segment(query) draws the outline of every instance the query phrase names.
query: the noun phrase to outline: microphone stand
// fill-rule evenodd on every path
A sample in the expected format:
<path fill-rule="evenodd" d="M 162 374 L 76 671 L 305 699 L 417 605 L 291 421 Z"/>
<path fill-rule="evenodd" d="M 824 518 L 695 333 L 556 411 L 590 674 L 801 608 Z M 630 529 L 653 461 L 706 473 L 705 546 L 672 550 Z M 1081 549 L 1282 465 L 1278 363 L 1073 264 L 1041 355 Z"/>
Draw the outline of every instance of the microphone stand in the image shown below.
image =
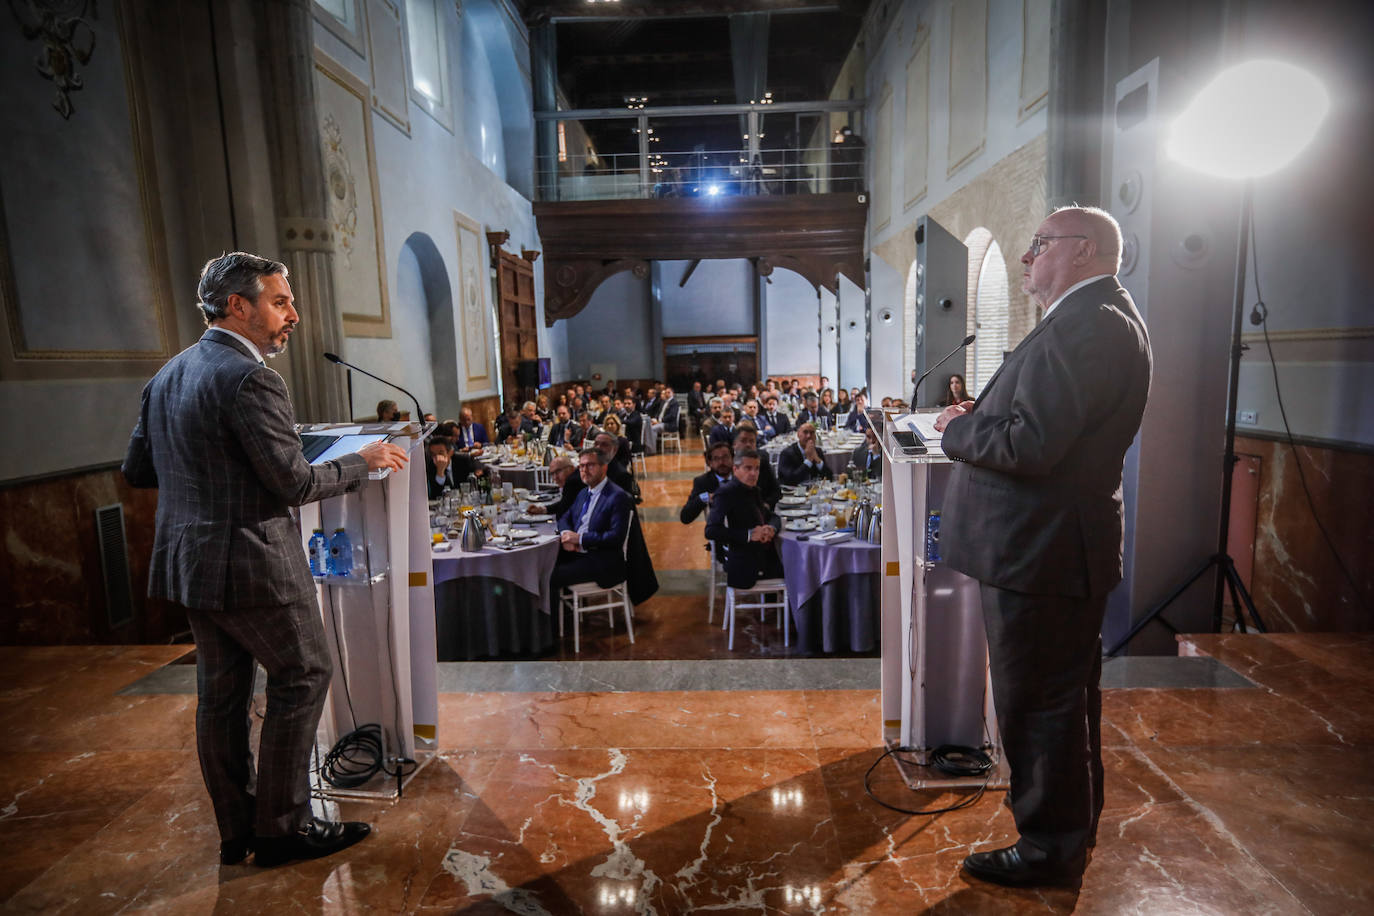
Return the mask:
<path fill-rule="evenodd" d="M 918 406 L 916 402 L 918 398 L 920 385 L 929 375 L 959 352 L 974 342 L 977 334 L 970 334 L 961 343 L 919 377 L 913 391 L 913 401 L 911 408 L 914 412 Z"/>
<path fill-rule="evenodd" d="M 344 360 L 335 354 L 326 351 L 323 355 L 329 361 L 357 371 L 386 385 L 400 391 L 410 397 L 414 403 L 416 410 L 415 420 L 423 426 L 424 420 L 424 415 L 417 397 L 413 393 L 391 381 L 387 380 Z M 351 402 L 351 374 L 350 376 L 350 400 Z M 350 413 L 352 412 L 352 407 L 350 402 Z"/>

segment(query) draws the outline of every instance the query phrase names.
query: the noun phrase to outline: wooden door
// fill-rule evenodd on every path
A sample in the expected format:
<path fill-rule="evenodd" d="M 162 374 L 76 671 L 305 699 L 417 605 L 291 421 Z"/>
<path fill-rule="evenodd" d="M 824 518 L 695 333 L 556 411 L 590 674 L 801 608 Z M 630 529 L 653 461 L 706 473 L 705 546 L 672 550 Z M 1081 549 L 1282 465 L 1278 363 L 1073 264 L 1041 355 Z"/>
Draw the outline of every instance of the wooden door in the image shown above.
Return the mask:
<path fill-rule="evenodd" d="M 522 364 L 539 358 L 534 286 L 533 263 L 539 252 L 527 251 L 517 256 L 501 249 L 498 242 L 492 245 L 492 261 L 498 268 L 498 302 L 499 340 L 504 397 L 507 403 L 534 400 L 537 390 L 537 378 L 521 377 L 519 370 Z"/>

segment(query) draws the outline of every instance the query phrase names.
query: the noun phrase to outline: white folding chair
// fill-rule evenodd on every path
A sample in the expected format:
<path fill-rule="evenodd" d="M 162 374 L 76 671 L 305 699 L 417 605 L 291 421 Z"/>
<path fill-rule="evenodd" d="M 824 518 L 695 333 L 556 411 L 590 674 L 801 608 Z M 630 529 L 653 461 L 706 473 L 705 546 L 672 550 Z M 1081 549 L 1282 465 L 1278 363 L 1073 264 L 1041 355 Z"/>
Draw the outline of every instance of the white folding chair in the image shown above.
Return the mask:
<path fill-rule="evenodd" d="M 712 545 L 708 542 L 707 549 L 710 560 L 708 602 L 708 625 L 713 622 L 714 608 L 718 588 L 725 582 L 725 572 L 717 557 Z"/>
<path fill-rule="evenodd" d="M 665 453 L 669 444 L 673 446 L 675 452 L 680 454 L 682 449 L 680 435 L 675 429 L 673 432 L 665 432 L 660 435 L 659 440 L 659 450 L 660 454 Z"/>
<path fill-rule="evenodd" d="M 639 474 L 641 476 L 647 476 L 647 465 L 644 453 L 640 451 L 632 451 L 631 458 L 632 472 Z"/>
<path fill-rule="evenodd" d="M 551 475 L 548 466 L 538 466 L 534 472 L 534 480 L 536 487 L 547 486 L 552 486 Z"/>
<path fill-rule="evenodd" d="M 626 579 L 608 588 L 603 588 L 594 582 L 580 583 L 566 586 L 560 599 L 559 614 L 559 639 L 564 635 L 564 623 L 565 611 L 571 609 L 573 618 L 575 653 L 580 654 L 580 619 L 582 614 L 607 611 L 610 628 L 614 630 L 614 613 L 617 608 L 623 608 L 630 644 L 635 642 L 632 619 L 633 610 L 628 595 L 628 584 Z M 632 512 L 627 528 L 626 536 L 622 546 L 622 553 L 627 554 L 630 532 L 635 520 Z"/>
<path fill-rule="evenodd" d="M 771 609 L 777 609 L 784 632 L 784 646 L 789 646 L 788 608 L 784 580 L 780 578 L 759 579 L 752 588 L 744 589 L 733 588 L 727 585 L 725 611 L 726 625 L 729 630 L 728 649 L 733 650 L 736 614 L 740 610 L 760 610 L 760 620 L 766 621 L 766 612 Z"/>

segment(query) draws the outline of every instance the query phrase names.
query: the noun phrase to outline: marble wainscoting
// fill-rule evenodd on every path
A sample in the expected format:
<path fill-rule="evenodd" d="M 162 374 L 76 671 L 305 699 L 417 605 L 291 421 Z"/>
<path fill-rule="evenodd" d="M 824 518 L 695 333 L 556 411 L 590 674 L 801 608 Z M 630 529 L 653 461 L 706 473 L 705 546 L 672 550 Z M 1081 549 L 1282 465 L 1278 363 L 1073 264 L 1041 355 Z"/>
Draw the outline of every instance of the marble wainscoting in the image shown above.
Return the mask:
<path fill-rule="evenodd" d="M 109 643 L 160 643 L 189 631 L 184 614 L 171 604 L 146 597 L 158 491 L 135 489 L 126 483 L 118 468 L 105 468 L 0 486 L 0 579 L 5 585 L 5 613 L 0 616 L 0 645 L 38 645 Z M 123 504 L 133 620 L 112 627 L 106 603 L 95 509 L 112 504 Z"/>
<path fill-rule="evenodd" d="M 1210 687 L 1112 687 L 1103 692 L 1107 805 L 1082 888 L 1009 890 L 964 877 L 958 863 L 971 851 L 1005 845 L 1016 835 L 1002 792 L 988 793 L 963 810 L 935 816 L 906 815 L 877 805 L 864 790 L 882 725 L 877 690 L 850 686 L 872 660 L 791 660 L 756 664 L 805 670 L 806 684 L 738 671 L 710 680 L 670 673 L 671 685 L 652 684 L 653 661 L 621 675 L 602 662 L 558 675 L 546 666 L 523 679 L 513 674 L 475 689 L 470 665 L 445 674 L 439 730 L 441 752 L 392 803 L 324 803 L 322 813 L 373 822 L 373 836 L 335 857 L 269 869 L 217 865 L 217 837 L 194 755 L 194 700 L 174 647 L 0 648 L 6 678 L 0 717 L 12 744 L 0 777 L 0 905 L 6 912 L 315 913 L 821 913 L 1345 914 L 1374 911 L 1373 638 L 1293 634 L 1186 638 L 1183 649 Z M 957 796 L 912 795 L 886 760 L 871 772 L 874 795 L 903 807 L 950 804 Z"/>
<path fill-rule="evenodd" d="M 1325 632 L 1374 632 L 1370 608 L 1374 608 L 1374 452 L 1299 445 L 1296 450 L 1315 509 L 1358 587 L 1357 595 L 1328 547 L 1309 506 L 1293 449 L 1286 442 L 1238 436 L 1235 447 L 1237 454 L 1255 456 L 1260 460 L 1251 588 L 1259 612 L 1270 631 Z"/>

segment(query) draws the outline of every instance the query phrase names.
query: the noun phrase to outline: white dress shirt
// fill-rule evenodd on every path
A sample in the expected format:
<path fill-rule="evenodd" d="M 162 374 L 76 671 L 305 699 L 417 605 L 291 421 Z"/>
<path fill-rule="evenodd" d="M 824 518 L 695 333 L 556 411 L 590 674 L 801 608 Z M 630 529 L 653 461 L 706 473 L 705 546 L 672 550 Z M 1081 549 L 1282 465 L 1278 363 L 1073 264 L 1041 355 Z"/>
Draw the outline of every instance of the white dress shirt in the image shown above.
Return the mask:
<path fill-rule="evenodd" d="M 225 327 L 216 325 L 214 329 L 230 335 L 235 338 L 246 346 L 255 360 L 261 364 L 266 364 L 259 349 L 252 341 L 240 334 Z"/>
<path fill-rule="evenodd" d="M 1087 278 L 1076 283 L 1063 292 L 1059 297 L 1055 299 L 1045 311 L 1041 321 L 1048 317 L 1051 312 L 1068 296 L 1079 289 L 1105 278 L 1113 276 L 1113 274 L 1108 273 L 1104 273 Z"/>

